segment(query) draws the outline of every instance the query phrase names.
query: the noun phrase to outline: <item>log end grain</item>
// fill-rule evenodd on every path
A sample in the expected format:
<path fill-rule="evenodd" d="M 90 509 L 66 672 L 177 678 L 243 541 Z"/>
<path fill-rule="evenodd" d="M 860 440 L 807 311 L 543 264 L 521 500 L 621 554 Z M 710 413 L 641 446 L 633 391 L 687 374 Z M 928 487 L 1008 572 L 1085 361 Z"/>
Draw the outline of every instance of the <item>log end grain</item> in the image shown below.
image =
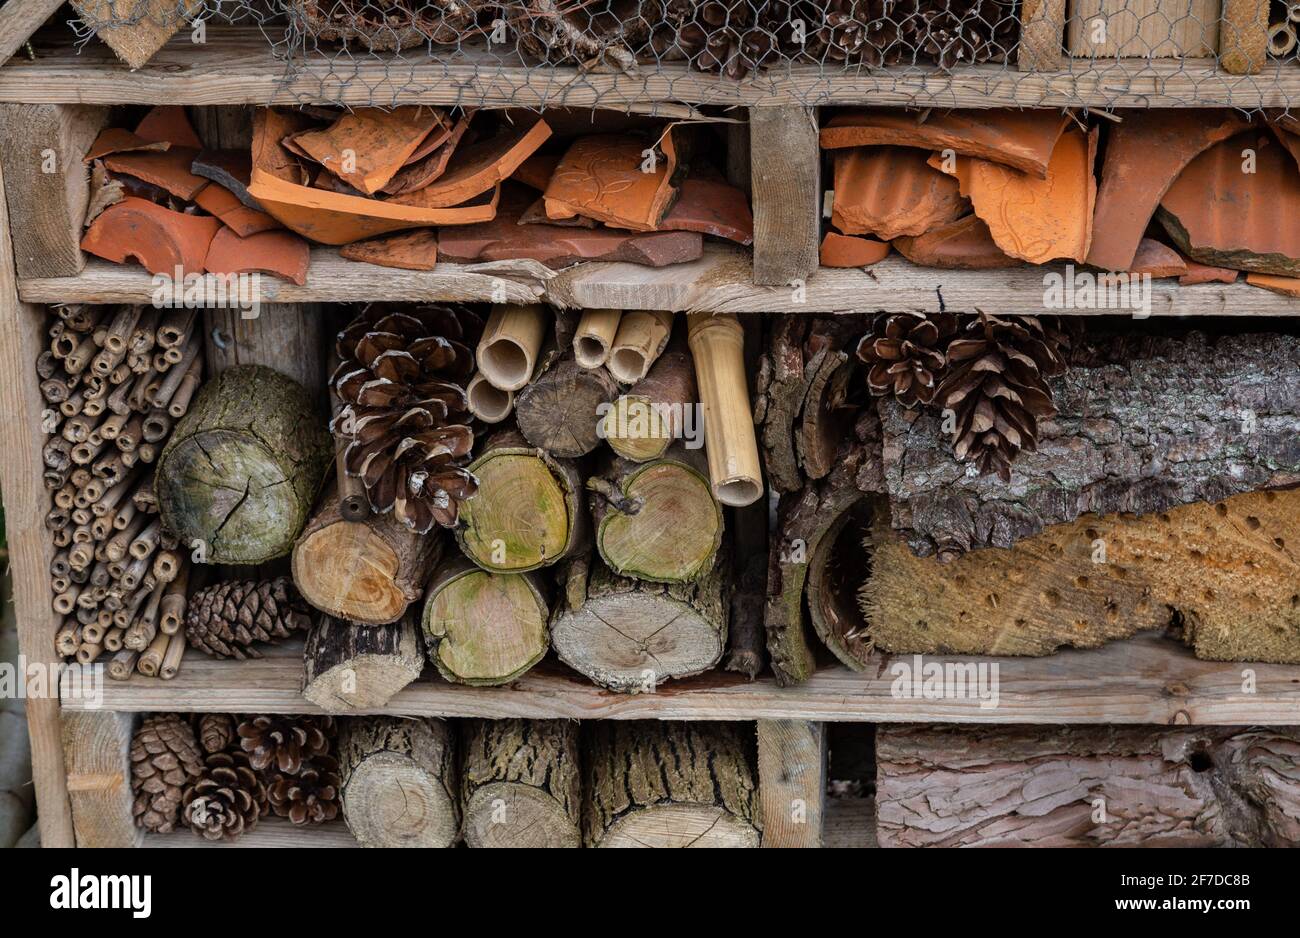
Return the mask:
<path fill-rule="evenodd" d="M 575 515 L 571 511 L 574 494 L 534 449 L 503 448 L 484 453 L 470 468 L 480 481 L 477 494 L 463 503 L 461 511 L 463 527 L 457 530 L 457 538 L 466 554 L 485 569 L 501 572 L 523 572 L 554 563 L 565 554 L 571 543 Z"/>
<path fill-rule="evenodd" d="M 440 570 L 430 585 L 423 615 L 423 627 L 429 658 L 448 681 L 479 686 L 507 684 L 537 664 L 545 655 L 550 643 L 547 625 L 550 610 L 540 581 L 535 575 L 490 573 L 464 563 L 452 562 L 450 569 Z"/>

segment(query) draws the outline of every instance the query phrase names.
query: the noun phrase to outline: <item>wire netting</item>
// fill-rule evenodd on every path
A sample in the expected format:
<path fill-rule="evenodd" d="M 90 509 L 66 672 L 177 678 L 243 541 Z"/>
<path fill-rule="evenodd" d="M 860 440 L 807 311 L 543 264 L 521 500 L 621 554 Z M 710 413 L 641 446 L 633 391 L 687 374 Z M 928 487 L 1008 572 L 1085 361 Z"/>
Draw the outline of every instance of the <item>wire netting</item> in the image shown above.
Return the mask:
<path fill-rule="evenodd" d="M 1228 105 L 1289 109 L 1300 85 L 1300 0 L 1272 0 L 1267 23 L 1238 27 L 1220 19 L 1222 0 L 1066 0 L 1065 23 L 1038 22 L 1029 41 L 1023 35 L 1018 0 L 512 0 L 78 0 L 74 28 L 83 42 L 111 30 L 236 27 L 258 31 L 284 69 L 282 95 L 307 100 L 386 105 L 428 94 L 444 104 L 627 107 L 653 101 L 695 105 L 745 105 L 777 100 L 799 104 L 870 103 L 968 107 L 995 103 L 1090 107 Z M 1021 70 L 1022 60 L 1042 42 L 1061 56 L 1058 70 Z M 217 28 L 203 40 L 218 43 L 236 33 Z"/>

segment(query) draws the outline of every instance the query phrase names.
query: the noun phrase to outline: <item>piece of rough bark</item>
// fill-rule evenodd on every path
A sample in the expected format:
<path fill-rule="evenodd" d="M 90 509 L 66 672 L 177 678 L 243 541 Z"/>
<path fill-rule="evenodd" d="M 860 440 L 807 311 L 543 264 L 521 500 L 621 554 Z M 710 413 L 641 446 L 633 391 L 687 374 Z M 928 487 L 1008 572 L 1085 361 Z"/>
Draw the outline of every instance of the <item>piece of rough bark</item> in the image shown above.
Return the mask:
<path fill-rule="evenodd" d="M 465 841 L 471 847 L 538 848 L 580 848 L 581 794 L 579 724 L 573 721 L 508 719 L 504 720 L 473 720 L 462 723 L 462 788 Z"/>
<path fill-rule="evenodd" d="M 308 633 L 304 649 L 303 697 L 328 712 L 343 713 L 381 709 L 401 689 L 419 677 L 425 664 L 424 650 L 414 616 L 409 615 L 394 623 L 376 626 L 354 624 L 323 614 Z"/>
<path fill-rule="evenodd" d="M 1170 729 L 1139 727 L 918 727 L 884 725 L 877 730 L 877 827 L 880 846 L 1184 846 L 1293 846 L 1300 843 L 1300 733 L 1294 728 L 1254 729 L 1228 728 Z"/>

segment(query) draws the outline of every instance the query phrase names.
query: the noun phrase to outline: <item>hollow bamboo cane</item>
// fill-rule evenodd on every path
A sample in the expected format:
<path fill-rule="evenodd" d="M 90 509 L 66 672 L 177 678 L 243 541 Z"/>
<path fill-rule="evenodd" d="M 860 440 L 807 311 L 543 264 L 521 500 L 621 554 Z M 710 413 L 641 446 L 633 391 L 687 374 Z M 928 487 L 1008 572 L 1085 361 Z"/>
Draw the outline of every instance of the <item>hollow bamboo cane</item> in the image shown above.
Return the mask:
<path fill-rule="evenodd" d="M 704 429 L 711 483 L 715 496 L 723 505 L 744 506 L 757 501 L 763 494 L 762 473 L 744 367 L 744 331 L 734 314 L 692 313 L 688 321 L 688 335 L 703 412 Z"/>
<path fill-rule="evenodd" d="M 629 311 L 622 316 L 606 363 L 609 370 L 616 380 L 625 385 L 633 384 L 644 377 L 663 351 L 671 333 L 674 313 L 666 311 Z"/>
<path fill-rule="evenodd" d="M 476 352 L 479 370 L 493 386 L 505 391 L 515 391 L 527 384 L 533 373 L 539 352 L 546 334 L 546 313 L 542 306 L 533 304 L 518 306 L 494 306 Z"/>
<path fill-rule="evenodd" d="M 587 369 L 596 368 L 605 364 L 618 332 L 622 311 L 615 309 L 589 309 L 583 313 L 574 335 L 573 344 L 575 359 L 580 366 Z"/>
<path fill-rule="evenodd" d="M 493 424 L 498 423 L 507 418 L 514 409 L 514 392 L 494 387 L 481 372 L 476 372 L 466 388 L 469 410 L 474 416 L 486 423 Z"/>
<path fill-rule="evenodd" d="M 162 680 L 170 680 L 176 677 L 179 672 L 186 647 L 186 637 L 181 634 L 173 634 L 170 638 L 159 668 L 158 675 Z"/>

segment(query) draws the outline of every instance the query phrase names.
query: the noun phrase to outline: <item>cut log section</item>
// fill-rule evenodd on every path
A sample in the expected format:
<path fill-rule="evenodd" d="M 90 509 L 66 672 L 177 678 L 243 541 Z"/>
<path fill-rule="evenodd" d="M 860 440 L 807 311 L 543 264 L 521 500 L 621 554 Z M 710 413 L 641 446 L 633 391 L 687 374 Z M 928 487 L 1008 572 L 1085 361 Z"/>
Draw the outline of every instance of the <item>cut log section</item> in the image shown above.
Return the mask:
<path fill-rule="evenodd" d="M 422 598 L 425 583 L 442 556 L 445 540 L 437 534 L 419 536 L 389 514 L 370 515 L 361 521 L 344 521 L 334 487 L 325 491 L 315 514 L 292 549 L 292 574 L 299 592 L 313 606 L 339 619 L 359 624 L 378 625 L 399 621 L 410 604 Z"/>
<path fill-rule="evenodd" d="M 1300 842 L 1300 732 L 1293 728 L 1239 730 L 1230 728 L 1168 729 L 1137 727 L 913 727 L 882 725 L 877 731 L 877 829 L 880 846 L 1024 846 L 1047 847 L 1122 846 L 1166 847 L 1297 846 Z"/>
<path fill-rule="evenodd" d="M 600 474 L 587 480 L 597 551 L 611 570 L 623 576 L 658 582 L 689 582 L 712 568 L 723 537 L 723 511 L 712 495 L 703 453 L 678 445 L 665 458 L 645 463 L 634 463 L 615 457 L 609 458 Z"/>
<path fill-rule="evenodd" d="M 532 377 L 547 330 L 548 314 L 541 305 L 521 306 L 494 306 L 477 348 L 477 362 L 479 370 L 490 383 L 504 391 L 516 391 L 524 387 Z"/>
<path fill-rule="evenodd" d="M 584 844 L 589 847 L 758 847 L 760 838 L 755 819 L 757 796 L 751 740 L 741 735 L 750 730 L 748 724 L 601 721 L 592 725 L 584 743 L 587 766 L 583 820 Z"/>
<path fill-rule="evenodd" d="M 691 583 L 655 584 L 618 576 L 597 559 L 584 557 L 571 562 L 566 572 L 563 597 L 552 617 L 552 645 L 562 661 L 600 685 L 624 693 L 652 692 L 664 681 L 702 673 L 716 666 L 726 647 L 729 603 L 726 556 L 722 553 L 712 570 Z"/>
<path fill-rule="evenodd" d="M 542 848 L 580 848 L 581 779 L 578 724 L 572 721 L 511 719 L 494 721 L 473 719 L 462 724 L 462 781 L 465 842 L 471 847 Z"/>
<path fill-rule="evenodd" d="M 549 642 L 547 627 L 550 609 L 544 580 L 537 573 L 495 573 L 481 570 L 463 557 L 453 557 L 440 568 L 431 580 L 421 620 L 429 657 L 445 679 L 457 683 L 481 686 L 503 685 L 523 674 L 545 657 Z"/>
<path fill-rule="evenodd" d="M 302 386 L 274 370 L 259 366 L 238 366 L 215 377 L 203 387 L 187 415 L 178 422 L 158 464 L 156 490 L 164 524 L 187 548 L 203 545 L 208 563 L 256 564 L 288 554 L 306 522 L 332 453 L 331 443 Z"/>
<path fill-rule="evenodd" d="M 517 432 L 504 430 L 490 438 L 469 468 L 479 481 L 477 494 L 462 504 L 460 517 L 464 525 L 456 530 L 457 541 L 465 554 L 479 566 L 493 572 L 525 572 L 553 564 L 568 555 L 586 534 L 587 518 L 581 477 L 574 463 L 554 458 L 544 450 L 529 446 Z"/>
<path fill-rule="evenodd" d="M 724 505 L 743 506 L 757 501 L 764 492 L 761 467 L 744 365 L 744 331 L 734 315 L 692 313 L 689 318 L 689 340 L 702 406 L 710 475 L 715 495 Z"/>
<path fill-rule="evenodd" d="M 600 443 L 599 429 L 605 411 L 618 394 L 618 386 L 604 367 L 587 368 L 579 365 L 571 352 L 558 358 L 516 395 L 516 413 L 519 429 L 528 442 L 559 458 L 577 458 L 594 450 Z"/>
<path fill-rule="evenodd" d="M 382 709 L 398 691 L 420 676 L 425 663 L 424 650 L 414 615 L 409 615 L 394 623 L 376 626 L 352 624 L 323 614 L 308 634 L 304 649 L 303 697 L 327 712 L 342 713 Z"/>
<path fill-rule="evenodd" d="M 347 825 L 362 847 L 450 847 L 457 839 L 460 819 L 454 733 L 446 722 L 432 719 L 403 719 L 388 717 L 354 717 L 341 722 L 338 742 L 341 784 L 341 799 Z"/>
<path fill-rule="evenodd" d="M 672 341 L 644 378 L 637 382 L 629 392 L 618 397 L 610 406 L 601 425 L 602 436 L 617 454 L 636 463 L 660 458 L 677 439 L 696 442 L 703 433 L 702 421 L 697 419 L 698 394 L 696 389 L 693 363 L 685 343 L 679 339 Z"/>

